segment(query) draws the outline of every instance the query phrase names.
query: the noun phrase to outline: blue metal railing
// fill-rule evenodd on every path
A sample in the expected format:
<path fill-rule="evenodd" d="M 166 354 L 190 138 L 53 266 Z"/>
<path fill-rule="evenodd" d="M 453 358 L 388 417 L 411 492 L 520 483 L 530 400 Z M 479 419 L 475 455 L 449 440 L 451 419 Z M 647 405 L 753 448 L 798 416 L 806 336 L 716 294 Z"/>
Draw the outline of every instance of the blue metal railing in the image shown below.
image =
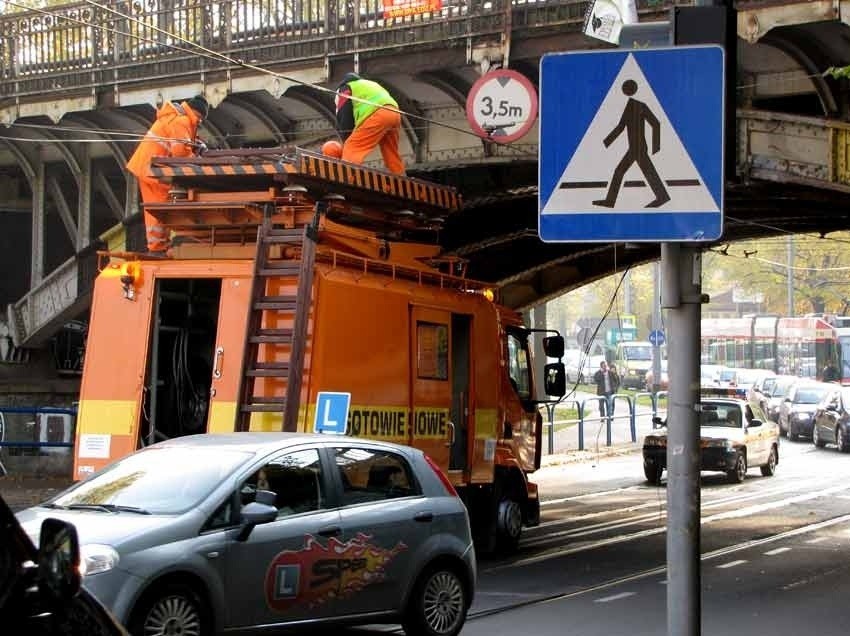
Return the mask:
<path fill-rule="evenodd" d="M 658 416 L 659 411 L 666 411 L 667 391 L 660 391 L 656 393 L 644 392 L 637 393 L 633 396 L 625 394 L 614 394 L 613 399 L 614 406 L 613 413 L 595 416 L 587 416 L 588 404 L 596 404 L 601 413 L 601 407 L 606 398 L 602 396 L 592 396 L 580 400 L 574 399 L 564 400 L 558 403 L 545 404 L 548 420 L 545 424 L 548 436 L 548 453 L 552 455 L 555 451 L 554 439 L 555 435 L 555 409 L 574 409 L 577 413 L 577 418 L 558 420 L 558 424 L 576 425 L 578 437 L 578 450 L 585 450 L 585 425 L 604 422 L 606 429 L 606 445 L 610 447 L 613 443 L 613 432 L 615 423 L 628 420 L 631 443 L 637 442 L 637 418 L 642 415 L 650 415 L 653 419 Z M 649 397 L 651 402 L 651 413 L 639 414 L 637 407 L 638 398 Z M 626 403 L 628 411 L 620 415 L 616 414 L 618 404 Z M 664 408 L 660 405 L 664 401 Z M 655 422 L 651 425 L 655 428 Z"/>
<path fill-rule="evenodd" d="M 22 439 L 20 433 L 13 439 L 9 439 L 11 426 L 7 420 L 7 416 L 22 415 L 29 415 L 37 418 L 40 415 L 58 415 L 76 417 L 77 413 L 77 408 L 43 407 L 0 407 L 0 451 L 4 449 L 13 449 L 72 448 L 74 444 L 74 422 L 68 424 L 69 430 L 62 430 L 62 437 L 70 441 L 42 441 L 38 439 Z M 41 437 L 41 431 L 37 427 L 33 432 L 27 431 L 23 437 L 30 435 Z M 6 468 L 0 460 L 0 475 L 9 474 Z M 29 425 L 24 423 L 25 428 Z"/>

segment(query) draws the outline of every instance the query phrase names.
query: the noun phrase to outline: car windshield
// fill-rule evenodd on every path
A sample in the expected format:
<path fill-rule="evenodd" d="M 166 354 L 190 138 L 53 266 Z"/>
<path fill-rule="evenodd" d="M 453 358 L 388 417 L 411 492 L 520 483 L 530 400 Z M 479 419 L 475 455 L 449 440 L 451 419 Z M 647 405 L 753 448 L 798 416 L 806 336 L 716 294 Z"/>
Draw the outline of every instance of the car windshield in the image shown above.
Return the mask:
<path fill-rule="evenodd" d="M 771 390 L 771 397 L 784 397 L 788 392 L 793 384 L 794 380 L 789 382 L 776 382 L 773 386 Z"/>
<path fill-rule="evenodd" d="M 735 381 L 737 372 L 733 369 L 724 369 L 719 372 L 719 376 L 720 380 L 725 381 Z"/>
<path fill-rule="evenodd" d="M 742 420 L 740 408 L 735 405 L 717 404 L 703 404 L 700 414 L 700 426 L 740 428 Z"/>
<path fill-rule="evenodd" d="M 152 447 L 122 459 L 99 473 L 67 490 L 49 502 L 48 506 L 63 507 L 87 507 L 109 509 L 135 509 L 153 514 L 178 514 L 195 507 L 241 464 L 253 457 L 253 453 L 197 447 Z"/>
<path fill-rule="evenodd" d="M 803 404 L 817 404 L 822 400 L 828 389 L 816 387 L 811 388 L 806 388 L 798 390 L 795 395 L 794 403 Z"/>

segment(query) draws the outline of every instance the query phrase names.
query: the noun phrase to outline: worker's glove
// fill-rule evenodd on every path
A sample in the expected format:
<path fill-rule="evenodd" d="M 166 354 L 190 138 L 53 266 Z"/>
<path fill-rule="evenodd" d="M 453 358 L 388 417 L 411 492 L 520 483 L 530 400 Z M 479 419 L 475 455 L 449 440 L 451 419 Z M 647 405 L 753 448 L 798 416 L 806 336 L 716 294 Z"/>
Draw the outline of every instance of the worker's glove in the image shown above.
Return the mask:
<path fill-rule="evenodd" d="M 198 139 L 195 144 L 196 152 L 198 156 L 203 156 L 207 151 L 209 149 L 206 143 Z"/>

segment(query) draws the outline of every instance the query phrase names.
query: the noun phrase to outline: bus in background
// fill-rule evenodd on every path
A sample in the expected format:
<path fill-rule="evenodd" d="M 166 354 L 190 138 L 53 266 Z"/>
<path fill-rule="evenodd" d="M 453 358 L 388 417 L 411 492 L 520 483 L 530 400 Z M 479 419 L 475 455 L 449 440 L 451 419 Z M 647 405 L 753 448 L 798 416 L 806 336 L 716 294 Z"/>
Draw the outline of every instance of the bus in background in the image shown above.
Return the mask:
<path fill-rule="evenodd" d="M 841 363 L 839 367 L 840 371 L 840 381 L 842 385 L 850 385 L 850 326 L 834 328 L 840 350 L 840 359 Z"/>
<path fill-rule="evenodd" d="M 831 324 L 821 317 L 782 318 L 770 315 L 752 315 L 740 318 L 721 318 L 703 319 L 701 323 L 701 358 L 703 363 L 723 365 L 729 367 L 772 370 L 776 373 L 820 379 L 825 366 L 832 360 L 843 371 L 842 376 L 850 378 L 850 369 L 844 371 L 845 361 L 850 365 L 850 351 L 844 356 L 837 332 Z"/>

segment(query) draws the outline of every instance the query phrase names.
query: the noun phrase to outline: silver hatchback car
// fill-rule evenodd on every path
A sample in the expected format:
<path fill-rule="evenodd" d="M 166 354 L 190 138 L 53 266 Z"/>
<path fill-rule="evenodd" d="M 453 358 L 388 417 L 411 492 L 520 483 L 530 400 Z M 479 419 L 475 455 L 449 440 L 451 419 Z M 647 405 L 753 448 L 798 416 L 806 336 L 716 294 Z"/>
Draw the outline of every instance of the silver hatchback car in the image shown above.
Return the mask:
<path fill-rule="evenodd" d="M 236 633 L 299 625 L 401 623 L 408 635 L 453 636 L 461 630 L 473 597 L 476 580 L 476 561 L 466 509 L 450 482 L 426 454 L 409 447 L 337 436 L 273 433 L 186 436 L 157 444 L 124 458 L 45 503 L 16 515 L 28 534 L 36 539 L 42 520 L 50 516 L 73 522 L 79 533 L 84 584 L 135 636 L 165 634 L 204 636 L 226 631 Z"/>

